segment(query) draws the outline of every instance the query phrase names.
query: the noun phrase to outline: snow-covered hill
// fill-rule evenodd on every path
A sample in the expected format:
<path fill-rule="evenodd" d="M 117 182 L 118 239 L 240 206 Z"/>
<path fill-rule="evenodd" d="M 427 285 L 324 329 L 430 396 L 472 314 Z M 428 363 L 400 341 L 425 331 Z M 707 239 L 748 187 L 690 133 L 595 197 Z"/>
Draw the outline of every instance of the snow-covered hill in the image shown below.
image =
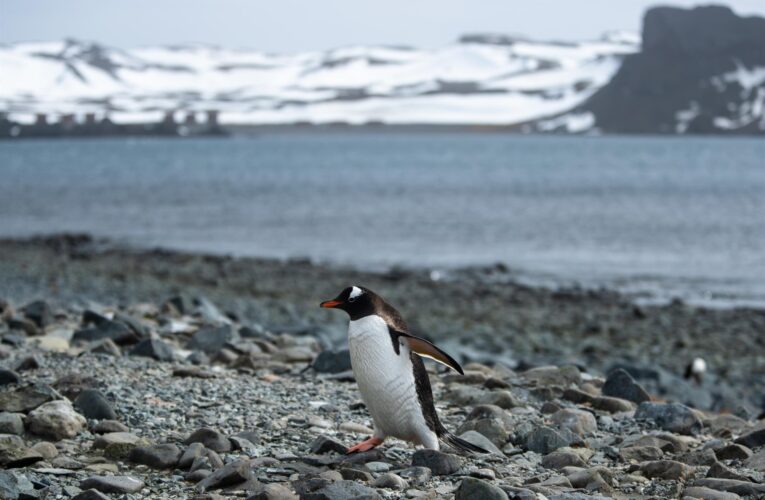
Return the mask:
<path fill-rule="evenodd" d="M 608 82 L 619 68 L 624 56 L 638 51 L 638 38 L 624 33 L 610 33 L 598 41 L 571 43 L 544 43 L 498 35 L 472 35 L 463 37 L 460 43 L 430 50 L 390 46 L 354 46 L 319 52 L 272 54 L 249 50 L 233 50 L 202 45 L 152 47 L 122 50 L 82 41 L 23 43 L 0 46 L 0 109 L 19 121 L 31 121 L 35 113 L 107 115 L 117 123 L 156 121 L 168 110 L 190 111 L 219 110 L 222 124 L 330 123 L 453 124 L 510 125 L 557 117 L 545 126 L 581 129 L 593 124 L 587 116 L 566 115 Z"/>

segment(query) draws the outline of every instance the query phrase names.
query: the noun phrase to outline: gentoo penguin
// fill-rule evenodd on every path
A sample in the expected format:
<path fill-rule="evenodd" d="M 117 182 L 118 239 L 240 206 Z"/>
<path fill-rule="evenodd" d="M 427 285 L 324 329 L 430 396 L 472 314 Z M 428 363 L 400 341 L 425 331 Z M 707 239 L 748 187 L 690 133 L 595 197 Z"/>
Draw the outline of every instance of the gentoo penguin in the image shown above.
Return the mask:
<path fill-rule="evenodd" d="M 703 358 L 697 357 L 692 362 L 687 365 L 686 370 L 684 376 L 687 379 L 693 379 L 698 386 L 703 382 L 703 377 L 707 370 L 707 364 Z"/>
<path fill-rule="evenodd" d="M 394 437 L 419 444 L 426 448 L 438 450 L 440 439 L 458 451 L 487 454 L 485 450 L 449 433 L 441 423 L 435 410 L 429 378 L 421 357 L 426 357 L 442 363 L 463 375 L 463 370 L 453 358 L 427 340 L 411 335 L 399 312 L 374 292 L 364 287 L 352 286 L 343 290 L 335 299 L 322 302 L 320 307 L 341 309 L 350 315 L 348 335 L 352 368 L 362 397 L 374 421 L 374 436 L 348 449 L 348 453 L 367 451 L 383 443 L 385 437 Z"/>

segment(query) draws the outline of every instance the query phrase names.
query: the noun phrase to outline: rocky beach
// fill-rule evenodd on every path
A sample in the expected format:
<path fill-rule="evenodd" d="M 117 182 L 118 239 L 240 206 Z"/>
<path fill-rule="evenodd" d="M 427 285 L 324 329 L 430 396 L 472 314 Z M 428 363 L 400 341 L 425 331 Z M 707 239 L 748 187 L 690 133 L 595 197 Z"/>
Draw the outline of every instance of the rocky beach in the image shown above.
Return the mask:
<path fill-rule="evenodd" d="M 265 499 L 436 498 L 477 499 L 691 498 L 704 499 L 765 498 L 765 311 L 756 309 L 707 309 L 682 302 L 645 306 L 613 291 L 578 288 L 538 288 L 520 284 L 514 271 L 502 265 L 458 269 L 394 268 L 376 272 L 295 260 L 240 258 L 131 248 L 85 235 L 61 235 L 0 243 L 0 498 L 238 498 Z M 318 308 L 318 303 L 352 284 L 369 286 L 398 307 L 416 334 L 430 338 L 464 364 L 464 377 L 428 362 L 437 408 L 446 428 L 492 453 L 461 457 L 445 447 L 439 452 L 418 449 L 395 439 L 365 454 L 345 455 L 345 448 L 369 436 L 372 423 L 357 392 L 345 347 L 346 319 Z M 697 380 L 683 377 L 687 364 L 704 358 L 708 370 Z"/>

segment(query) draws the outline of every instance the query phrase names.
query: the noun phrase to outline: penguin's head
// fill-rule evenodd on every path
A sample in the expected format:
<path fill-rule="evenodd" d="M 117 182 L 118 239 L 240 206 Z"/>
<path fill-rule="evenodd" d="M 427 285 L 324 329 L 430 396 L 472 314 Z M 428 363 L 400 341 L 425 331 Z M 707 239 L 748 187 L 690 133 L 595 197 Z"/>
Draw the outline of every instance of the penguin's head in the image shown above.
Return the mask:
<path fill-rule="evenodd" d="M 324 308 L 333 308 L 340 309 L 348 313 L 352 317 L 361 317 L 374 312 L 374 293 L 363 287 L 355 286 L 351 286 L 344 289 L 336 298 L 322 302 L 320 306 Z"/>

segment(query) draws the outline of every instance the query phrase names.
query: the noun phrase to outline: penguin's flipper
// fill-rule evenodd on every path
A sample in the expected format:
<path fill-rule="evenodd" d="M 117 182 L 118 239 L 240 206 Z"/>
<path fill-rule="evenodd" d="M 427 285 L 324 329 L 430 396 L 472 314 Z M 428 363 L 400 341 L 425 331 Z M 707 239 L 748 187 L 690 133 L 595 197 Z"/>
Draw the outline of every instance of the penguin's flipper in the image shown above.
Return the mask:
<path fill-rule="evenodd" d="M 403 339 L 407 344 L 411 351 L 422 357 L 428 358 L 443 364 L 448 367 L 453 369 L 464 376 L 464 372 L 460 364 L 449 355 L 432 343 L 424 339 L 404 332 L 396 331 L 397 336 Z"/>

